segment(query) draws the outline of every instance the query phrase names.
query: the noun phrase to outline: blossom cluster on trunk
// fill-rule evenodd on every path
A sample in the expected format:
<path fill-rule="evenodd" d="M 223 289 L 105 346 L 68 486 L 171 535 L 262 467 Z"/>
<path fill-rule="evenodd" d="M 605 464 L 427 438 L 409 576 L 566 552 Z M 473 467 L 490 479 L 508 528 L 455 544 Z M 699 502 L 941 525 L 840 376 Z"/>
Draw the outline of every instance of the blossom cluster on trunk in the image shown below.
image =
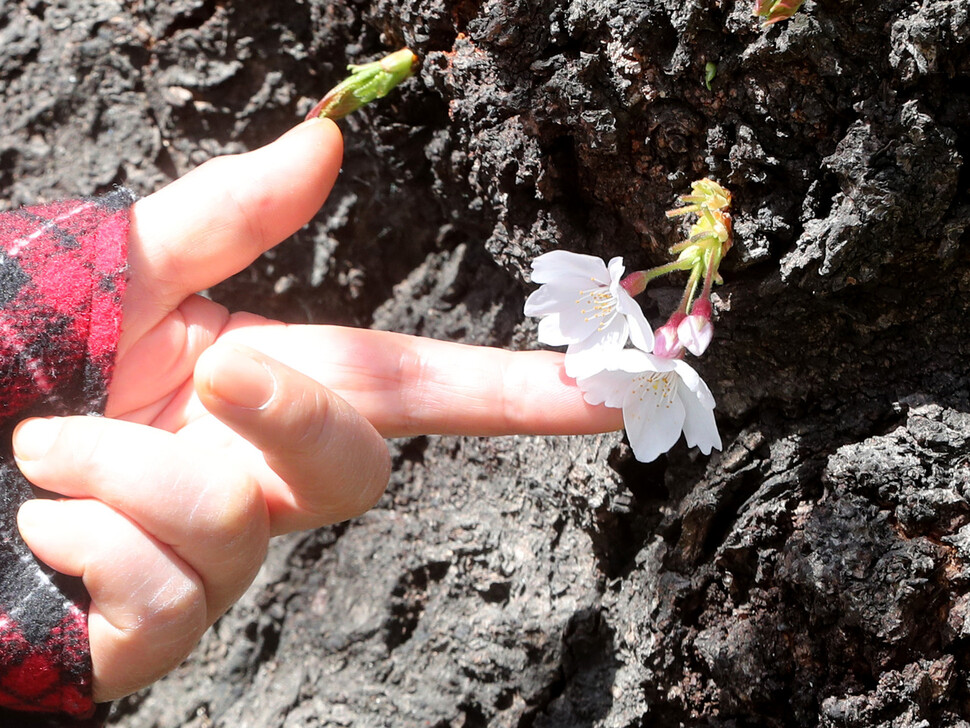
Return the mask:
<path fill-rule="evenodd" d="M 566 347 L 565 372 L 576 381 L 587 403 L 622 409 L 624 426 L 636 459 L 648 463 L 673 447 L 683 433 L 688 446 L 697 447 L 706 455 L 723 446 L 714 417 L 715 401 L 711 391 L 693 367 L 682 360 L 686 351 L 700 357 L 713 339 L 711 285 L 721 281 L 716 268 L 731 245 L 730 194 L 713 180 L 705 179 L 692 184 L 692 194 L 681 196 L 684 206 L 668 212 L 669 217 L 695 213 L 698 217 L 684 241 L 670 249 L 677 257 L 670 263 L 624 276 L 623 260 L 617 256 L 606 263 L 598 257 L 556 249 L 538 257 L 532 263 L 532 281 L 541 286 L 528 297 L 523 311 L 529 316 L 539 317 L 538 336 L 540 343 Z M 680 307 L 654 332 L 635 299 L 653 278 L 679 271 L 690 272 Z"/>

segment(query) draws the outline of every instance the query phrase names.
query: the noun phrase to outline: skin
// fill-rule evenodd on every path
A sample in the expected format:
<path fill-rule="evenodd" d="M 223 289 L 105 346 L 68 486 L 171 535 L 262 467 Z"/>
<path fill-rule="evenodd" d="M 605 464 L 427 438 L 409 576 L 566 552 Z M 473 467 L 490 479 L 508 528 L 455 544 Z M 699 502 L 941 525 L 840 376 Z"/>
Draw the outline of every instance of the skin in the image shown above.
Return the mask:
<path fill-rule="evenodd" d="M 330 120 L 310 119 L 263 149 L 213 160 L 133 206 L 130 242 L 130 275 L 117 362 L 105 416 L 24 420 L 13 434 L 17 463 L 29 481 L 70 499 L 28 501 L 17 519 L 24 539 L 37 556 L 57 570 L 81 577 L 92 597 L 89 628 L 96 700 L 112 700 L 141 688 L 173 669 L 194 647 L 205 630 L 246 590 L 262 562 L 271 536 L 329 524 L 359 515 L 380 499 L 391 468 L 384 438 L 424 434 L 582 434 L 620 429 L 621 411 L 588 405 L 563 370 L 563 355 L 551 352 L 510 352 L 384 332 L 328 326 L 294 326 L 227 309 L 195 294 L 231 276 L 305 224 L 321 206 L 338 175 L 342 152 L 341 134 Z"/>

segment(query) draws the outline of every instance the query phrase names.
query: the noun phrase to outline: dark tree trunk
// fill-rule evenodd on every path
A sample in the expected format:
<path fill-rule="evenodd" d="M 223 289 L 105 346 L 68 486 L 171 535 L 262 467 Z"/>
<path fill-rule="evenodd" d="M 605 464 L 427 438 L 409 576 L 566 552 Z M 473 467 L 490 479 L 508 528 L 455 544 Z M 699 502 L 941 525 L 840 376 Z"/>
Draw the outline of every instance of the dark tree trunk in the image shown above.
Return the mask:
<path fill-rule="evenodd" d="M 711 175 L 734 192 L 735 245 L 724 266 L 715 341 L 698 365 L 716 395 L 726 450 L 708 460 L 680 445 L 655 464 L 639 465 L 619 434 L 579 438 L 420 438 L 393 442 L 394 472 L 388 494 L 375 510 L 345 525 L 278 539 L 255 586 L 176 673 L 116 707 L 113 725 L 129 728 L 293 728 L 297 726 L 845 726 L 969 726 L 970 706 L 970 321 L 970 8 L 966 0 L 809 0 L 795 18 L 764 31 L 750 14 L 752 2 L 645 0 L 282 0 L 278 2 L 26 0 L 0 5 L 0 182 L 5 206 L 97 191 L 121 182 L 145 194 L 211 156 L 260 146 L 294 124 L 350 61 L 367 60 L 406 44 L 423 56 L 423 69 L 401 91 L 343 121 L 348 151 L 332 198 L 311 225 L 212 294 L 232 306 L 290 320 L 366 325 L 465 342 L 520 348 L 535 347 L 535 325 L 521 314 L 531 258 L 554 247 L 625 259 L 632 269 L 659 264 L 681 230 L 662 215 L 695 178 Z M 674 281 L 649 289 L 644 308 L 657 324 L 679 295 Z M 718 65 L 710 90 L 703 83 L 706 62 Z"/>

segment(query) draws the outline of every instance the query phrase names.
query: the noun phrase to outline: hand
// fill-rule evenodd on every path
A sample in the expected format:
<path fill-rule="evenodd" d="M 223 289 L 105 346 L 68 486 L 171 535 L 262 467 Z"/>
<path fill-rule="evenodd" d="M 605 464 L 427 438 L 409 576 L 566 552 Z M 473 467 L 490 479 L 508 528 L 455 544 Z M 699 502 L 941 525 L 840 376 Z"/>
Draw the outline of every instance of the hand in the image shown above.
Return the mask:
<path fill-rule="evenodd" d="M 72 499 L 28 501 L 19 512 L 20 533 L 37 556 L 59 571 L 81 577 L 92 597 L 89 627 L 96 700 L 111 700 L 145 686 L 179 664 L 207 629 L 242 593 L 258 571 L 271 535 L 337 522 L 365 511 L 380 497 L 389 475 L 389 459 L 382 437 L 432 433 L 473 434 L 579 434 L 620 428 L 619 410 L 589 406 L 563 372 L 561 354 L 547 352 L 514 353 L 381 332 L 324 326 L 290 326 L 249 314 L 233 314 L 194 293 L 233 275 L 306 222 L 322 204 L 339 171 L 342 144 L 333 122 L 316 119 L 306 122 L 265 148 L 243 155 L 216 159 L 133 206 L 129 258 L 131 271 L 118 356 L 105 418 L 71 417 L 27 420 L 14 433 L 14 449 L 20 468 L 34 484 Z"/>

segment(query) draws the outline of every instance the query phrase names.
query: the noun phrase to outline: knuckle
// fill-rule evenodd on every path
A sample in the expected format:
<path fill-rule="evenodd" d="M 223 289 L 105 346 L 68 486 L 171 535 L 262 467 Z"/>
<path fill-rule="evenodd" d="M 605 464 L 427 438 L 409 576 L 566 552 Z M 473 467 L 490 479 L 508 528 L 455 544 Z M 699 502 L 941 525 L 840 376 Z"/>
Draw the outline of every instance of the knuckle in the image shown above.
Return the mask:
<path fill-rule="evenodd" d="M 272 198 L 261 192 L 253 199 L 243 199 L 236 192 L 237 188 L 227 182 L 237 179 L 240 174 L 240 165 L 244 163 L 242 154 L 217 156 L 206 161 L 197 170 L 201 178 L 207 179 L 212 190 L 219 196 L 217 205 L 232 213 L 229 218 L 240 221 L 243 239 L 250 241 L 257 247 L 261 249 L 266 237 L 263 223 L 267 202 Z"/>
<path fill-rule="evenodd" d="M 199 514 L 191 524 L 187 539 L 175 550 L 197 570 L 209 600 L 210 621 L 216 617 L 244 590 L 255 576 L 265 556 L 269 538 L 269 519 L 261 488 L 256 481 L 248 478 L 238 478 L 231 487 L 210 490 L 202 497 L 204 501 L 196 510 Z"/>
<path fill-rule="evenodd" d="M 519 423 L 523 421 L 528 413 L 522 397 L 513 396 L 510 392 L 527 391 L 527 388 L 520 389 L 514 386 L 500 386 L 496 388 L 500 393 L 498 407 L 501 419 L 500 426 L 504 432 L 513 432 L 519 430 Z M 500 382 L 512 382 L 513 379 L 509 360 L 503 360 L 500 373 Z"/>
<path fill-rule="evenodd" d="M 391 474 L 391 458 L 385 442 L 366 422 L 362 422 L 361 431 L 354 436 L 355 442 L 344 442 L 342 453 L 334 453 L 330 461 L 336 463 L 335 473 L 330 473 L 328 477 L 317 478 L 317 486 L 307 493 L 302 506 L 321 525 L 342 521 L 359 515 L 369 510 L 379 501 L 384 492 Z"/>
<path fill-rule="evenodd" d="M 51 450 L 51 455 L 77 476 L 78 480 L 90 486 L 111 479 L 119 465 L 118 460 L 115 456 L 119 454 L 112 438 L 108 431 L 107 421 L 99 418 L 81 417 L 69 417 L 65 421 Z M 125 467 L 138 464 L 125 462 L 121 467 Z"/>
<path fill-rule="evenodd" d="M 364 481 L 358 501 L 355 515 L 365 512 L 374 506 L 380 499 L 385 491 L 391 475 L 391 460 L 389 451 L 382 439 L 379 448 L 371 460 L 372 464 L 372 471 Z"/>
<path fill-rule="evenodd" d="M 185 574 L 180 573 L 165 580 L 155 591 L 145 603 L 146 612 L 139 624 L 145 628 L 152 630 L 161 630 L 195 642 L 207 628 L 207 615 L 205 594 L 201 583 Z"/>
<path fill-rule="evenodd" d="M 336 425 L 338 414 L 332 406 L 328 392 L 321 387 L 312 387 L 300 391 L 295 400 L 297 404 L 291 408 L 295 418 L 287 434 L 289 439 L 282 445 L 285 449 L 299 453 L 312 453 L 325 448 L 331 439 L 332 428 Z"/>
<path fill-rule="evenodd" d="M 209 489 L 199 497 L 209 503 L 201 503 L 197 511 L 205 514 L 200 523 L 194 524 L 205 534 L 205 539 L 211 543 L 223 544 L 228 548 L 253 539 L 261 528 L 264 518 L 265 507 L 260 488 L 252 478 L 243 477 L 225 479 L 226 486 L 216 489 Z"/>
<path fill-rule="evenodd" d="M 402 403 L 403 424 L 406 432 L 420 432 L 424 421 L 424 417 L 429 409 L 428 394 L 431 390 L 426 385 L 433 375 L 430 362 L 416 352 L 404 351 L 399 362 L 398 382 L 412 382 L 408 392 L 408 396 Z"/>

